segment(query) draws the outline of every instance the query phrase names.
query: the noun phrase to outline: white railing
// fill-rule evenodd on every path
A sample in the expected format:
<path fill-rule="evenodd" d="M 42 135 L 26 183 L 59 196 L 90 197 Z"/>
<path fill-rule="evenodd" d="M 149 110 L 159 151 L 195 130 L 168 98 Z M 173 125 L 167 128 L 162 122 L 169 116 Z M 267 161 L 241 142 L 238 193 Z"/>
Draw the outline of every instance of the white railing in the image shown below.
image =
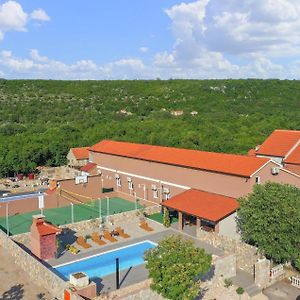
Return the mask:
<path fill-rule="evenodd" d="M 270 270 L 270 275 L 271 279 L 274 279 L 282 275 L 283 273 L 284 275 L 284 271 L 283 266 L 284 265 L 280 264 L 274 267 Z"/>
<path fill-rule="evenodd" d="M 293 277 L 289 277 L 289 279 L 291 283 L 291 285 L 300 289 L 300 278 L 292 276 Z"/>

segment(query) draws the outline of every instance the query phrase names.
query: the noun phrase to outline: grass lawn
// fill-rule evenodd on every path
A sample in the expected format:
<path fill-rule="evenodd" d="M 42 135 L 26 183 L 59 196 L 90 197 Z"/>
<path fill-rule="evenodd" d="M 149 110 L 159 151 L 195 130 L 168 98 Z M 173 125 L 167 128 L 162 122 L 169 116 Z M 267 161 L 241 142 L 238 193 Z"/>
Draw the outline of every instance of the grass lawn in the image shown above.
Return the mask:
<path fill-rule="evenodd" d="M 11 235 L 20 234 L 20 233 L 29 232 L 32 220 L 32 215 L 40 214 L 39 210 L 28 213 L 9 216 L 9 230 Z M 110 215 L 115 214 L 136 209 L 135 208 L 135 203 L 116 197 L 117 198 L 110 198 L 109 203 L 109 213 L 107 207 L 107 200 L 102 198 L 101 202 L 101 212 L 102 216 L 106 216 L 108 212 Z M 72 223 L 72 206 L 63 206 L 65 207 L 46 209 L 42 212 L 46 216 L 46 220 L 56 225 L 60 225 Z M 73 204 L 74 222 L 76 222 L 97 218 L 99 217 L 99 201 L 93 201 L 85 205 L 81 204 Z M 6 232 L 6 218 L 0 218 L 0 228 Z M 138 208 L 141 208 L 142 206 L 138 204 Z"/>
<path fill-rule="evenodd" d="M 149 215 L 147 216 L 148 218 L 158 222 L 162 224 L 163 224 L 163 214 L 159 213 L 154 213 L 156 214 Z M 170 219 L 171 223 L 174 223 L 178 221 L 178 218 L 176 217 L 170 216 Z"/>

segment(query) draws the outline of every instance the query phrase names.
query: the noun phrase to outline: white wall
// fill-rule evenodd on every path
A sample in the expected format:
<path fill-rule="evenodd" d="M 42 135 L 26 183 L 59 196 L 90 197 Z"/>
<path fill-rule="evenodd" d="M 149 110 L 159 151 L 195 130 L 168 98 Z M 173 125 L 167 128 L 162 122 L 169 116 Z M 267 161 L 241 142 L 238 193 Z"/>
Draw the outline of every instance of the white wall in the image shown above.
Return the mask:
<path fill-rule="evenodd" d="M 225 236 L 236 239 L 239 239 L 240 237 L 239 233 L 237 233 L 237 229 L 236 218 L 237 214 L 236 212 L 225 218 L 219 222 L 219 234 Z"/>

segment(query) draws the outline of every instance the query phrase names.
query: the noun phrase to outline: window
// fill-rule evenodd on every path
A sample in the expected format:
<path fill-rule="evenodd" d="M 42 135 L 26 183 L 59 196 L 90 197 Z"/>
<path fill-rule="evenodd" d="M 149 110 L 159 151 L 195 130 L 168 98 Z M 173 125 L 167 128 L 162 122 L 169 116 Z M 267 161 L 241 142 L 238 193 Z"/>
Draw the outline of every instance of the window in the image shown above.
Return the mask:
<path fill-rule="evenodd" d="M 170 193 L 166 194 L 164 194 L 164 198 L 165 200 L 169 200 L 170 198 Z"/>
<path fill-rule="evenodd" d="M 117 186 L 121 186 L 121 179 L 119 175 L 117 173 L 116 176 L 116 180 Z"/>
<path fill-rule="evenodd" d="M 158 190 L 156 189 L 154 190 L 153 191 L 153 198 L 157 199 L 158 197 Z"/>
<path fill-rule="evenodd" d="M 261 181 L 260 176 L 256 176 L 255 178 L 255 182 L 256 184 L 260 184 Z"/>
<path fill-rule="evenodd" d="M 128 188 L 129 190 L 133 190 L 133 182 L 132 181 L 128 181 Z"/>

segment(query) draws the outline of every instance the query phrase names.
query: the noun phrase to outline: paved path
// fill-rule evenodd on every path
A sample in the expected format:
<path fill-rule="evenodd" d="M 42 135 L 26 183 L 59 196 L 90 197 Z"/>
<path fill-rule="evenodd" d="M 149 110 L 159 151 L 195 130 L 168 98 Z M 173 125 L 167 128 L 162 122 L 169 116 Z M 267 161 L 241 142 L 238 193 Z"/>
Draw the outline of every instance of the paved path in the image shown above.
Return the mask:
<path fill-rule="evenodd" d="M 39 287 L 32 282 L 28 277 L 24 271 L 15 264 L 10 254 L 8 253 L 0 247 L 0 300 L 33 300 L 37 299 L 44 300 L 52 300 L 53 298 L 46 289 Z"/>
<path fill-rule="evenodd" d="M 285 279 L 279 282 L 278 282 L 264 290 L 263 292 L 269 299 L 270 300 L 286 300 L 284 299 L 291 300 L 300 300 L 300 289 L 297 288 L 292 286 L 291 285 L 289 281 Z"/>

